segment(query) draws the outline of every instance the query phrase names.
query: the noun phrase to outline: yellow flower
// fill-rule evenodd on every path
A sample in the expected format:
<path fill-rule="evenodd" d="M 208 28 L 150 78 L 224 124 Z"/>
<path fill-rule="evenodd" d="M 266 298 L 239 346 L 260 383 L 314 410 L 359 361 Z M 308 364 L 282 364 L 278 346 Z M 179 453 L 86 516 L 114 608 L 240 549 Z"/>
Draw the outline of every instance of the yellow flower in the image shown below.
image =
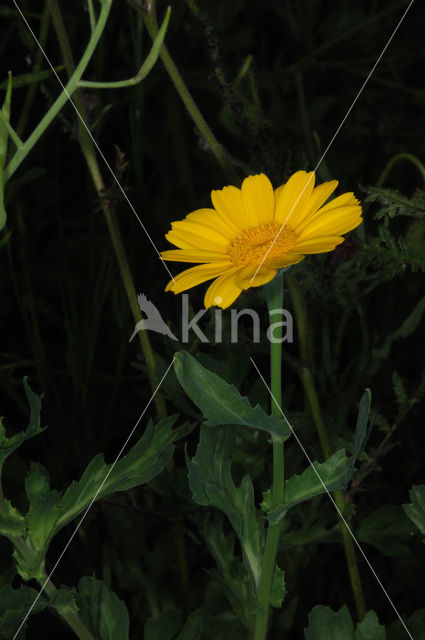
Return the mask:
<path fill-rule="evenodd" d="M 323 183 L 314 188 L 314 172 L 298 171 L 283 185 L 274 190 L 268 177 L 263 174 L 246 177 L 240 190 L 232 185 L 211 192 L 213 208 L 199 209 L 187 215 L 184 220 L 171 223 L 172 229 L 165 237 L 179 249 L 163 251 L 161 255 L 164 260 L 199 264 L 180 273 L 167 285 L 166 289 L 179 293 L 214 278 L 205 295 L 205 308 L 215 305 L 224 308 L 230 306 L 242 291 L 251 287 L 263 285 L 273 279 L 279 269 L 298 263 L 308 254 L 330 252 L 345 239 L 341 236 L 358 226 L 362 222 L 360 205 L 353 193 L 344 193 L 323 206 L 339 183 L 335 180 Z"/>

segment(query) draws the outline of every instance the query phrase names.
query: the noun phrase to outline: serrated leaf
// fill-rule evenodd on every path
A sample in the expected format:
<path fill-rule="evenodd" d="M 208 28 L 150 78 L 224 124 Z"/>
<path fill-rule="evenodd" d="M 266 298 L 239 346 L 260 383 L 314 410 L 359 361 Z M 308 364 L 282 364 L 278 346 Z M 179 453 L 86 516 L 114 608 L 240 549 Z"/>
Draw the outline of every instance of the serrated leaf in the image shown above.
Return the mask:
<path fill-rule="evenodd" d="M 356 631 L 356 640 L 386 640 L 386 633 L 385 626 L 379 624 L 379 619 L 374 611 L 368 611 L 365 616 L 363 620 L 357 624 Z"/>
<path fill-rule="evenodd" d="M 30 407 L 30 422 L 26 430 L 16 434 L 10 438 L 6 437 L 5 429 L 0 418 L 0 468 L 9 455 L 15 451 L 23 442 L 41 433 L 45 428 L 40 427 L 40 422 L 41 402 L 42 396 L 39 396 L 33 392 L 27 382 L 26 376 L 23 380 L 23 385 Z"/>
<path fill-rule="evenodd" d="M 50 596 L 48 606 L 54 609 L 62 615 L 66 612 L 67 613 L 71 613 L 78 616 L 79 610 L 76 599 L 77 597 L 77 593 L 76 589 L 62 586 L 54 592 L 52 596 Z"/>
<path fill-rule="evenodd" d="M 352 458 L 346 456 L 344 448 L 331 455 L 331 457 L 323 463 L 313 462 L 314 469 L 311 465 L 300 475 L 294 475 L 285 482 L 285 503 L 280 505 L 271 511 L 270 506 L 269 494 L 267 491 L 262 506 L 264 510 L 268 511 L 267 518 L 271 524 L 276 524 L 285 516 L 289 509 L 318 495 L 326 491 L 332 491 L 345 488 L 355 472 L 352 462 Z"/>
<path fill-rule="evenodd" d="M 418 528 L 425 537 L 425 485 L 413 485 L 409 493 L 411 503 L 402 505 L 404 510 L 407 515 Z"/>
<path fill-rule="evenodd" d="M 57 533 L 60 529 L 80 514 L 90 505 L 93 500 L 98 500 L 117 491 L 124 491 L 150 481 L 164 469 L 171 457 L 174 449 L 174 442 L 191 431 L 192 427 L 186 423 L 173 430 L 172 428 L 177 419 L 177 414 L 168 417 L 155 425 L 150 421 L 143 435 L 133 448 L 114 465 L 110 464 L 105 464 L 103 455 L 98 455 L 89 463 L 80 480 L 71 484 L 57 504 L 59 512 L 59 516 L 52 532 L 51 537 Z"/>
<path fill-rule="evenodd" d="M 271 591 L 270 596 L 270 604 L 272 607 L 279 608 L 281 607 L 286 594 L 286 589 L 284 573 L 276 564 L 274 572 Z"/>
<path fill-rule="evenodd" d="M 50 537 L 60 513 L 58 506 L 60 496 L 58 492 L 50 489 L 47 472 L 41 464 L 32 464 L 29 472 L 25 481 L 26 491 L 29 503 L 29 510 L 27 516 L 28 531 L 27 534 L 31 541 L 32 545 L 36 551 L 46 551 Z"/>
<path fill-rule="evenodd" d="M 129 618 L 127 609 L 125 605 L 113 591 L 109 590 L 103 581 L 90 577 L 84 577 L 79 581 L 76 599 L 80 616 L 96 638 L 99 640 L 128 640 L 129 636 Z"/>
<path fill-rule="evenodd" d="M 37 590 L 21 585 L 20 589 L 15 589 L 9 586 L 0 592 L 0 636 L 2 640 L 11 640 L 16 637 L 16 640 L 23 640 L 26 636 L 26 623 L 23 627 L 18 636 L 16 636 L 17 630 L 33 604 L 37 600 L 36 604 L 31 609 L 31 615 L 39 613 L 46 607 L 47 603 L 46 599 L 42 596 L 38 598 L 39 594 Z"/>
<path fill-rule="evenodd" d="M 348 609 L 345 604 L 336 613 L 330 608 L 323 605 L 317 605 L 310 613 L 308 617 L 309 626 L 304 629 L 304 634 L 305 640 L 356 640 L 354 626 Z"/>
<path fill-rule="evenodd" d="M 26 530 L 26 522 L 24 517 L 12 505 L 8 500 L 3 499 L 3 511 L 0 515 L 0 533 L 10 539 L 24 535 Z"/>
<path fill-rule="evenodd" d="M 194 501 L 201 505 L 212 506 L 221 510 L 226 514 L 241 543 L 245 565 L 251 578 L 254 593 L 257 592 L 261 571 L 264 546 L 264 528 L 258 517 L 254 502 L 254 491 L 251 479 L 247 475 L 243 478 L 239 487 L 235 486 L 231 472 L 231 460 L 230 456 L 234 440 L 234 433 L 232 427 L 219 427 L 214 430 L 201 425 L 200 439 L 195 456 L 190 460 L 187 456 L 188 478 Z"/>
<path fill-rule="evenodd" d="M 181 627 L 181 619 L 179 614 L 174 611 L 168 610 L 164 610 L 155 618 L 149 618 L 146 623 L 144 629 L 144 640 L 172 640 L 175 636 Z"/>
<path fill-rule="evenodd" d="M 217 375 L 204 367 L 193 357 L 185 351 L 181 351 L 175 354 L 174 368 L 180 383 L 189 397 L 200 409 L 207 420 L 206 426 L 229 425 L 239 425 L 265 431 L 279 438 L 283 442 L 291 436 L 291 431 L 286 422 L 274 416 L 267 415 L 259 405 L 252 407 L 247 398 L 241 396 L 235 386 L 229 384 Z"/>

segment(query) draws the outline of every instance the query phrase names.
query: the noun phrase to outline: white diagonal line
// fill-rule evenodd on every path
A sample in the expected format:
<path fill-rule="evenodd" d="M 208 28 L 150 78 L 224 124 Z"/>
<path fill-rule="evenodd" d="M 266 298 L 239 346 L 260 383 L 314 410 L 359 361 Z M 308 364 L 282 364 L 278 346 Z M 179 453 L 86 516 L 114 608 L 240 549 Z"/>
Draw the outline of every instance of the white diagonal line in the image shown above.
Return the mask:
<path fill-rule="evenodd" d="M 115 466 L 151 403 L 165 378 L 170 370 L 174 362 L 174 356 L 173 359 L 166 370 L 134 426 L 133 427 L 112 464 L 95 494 L 82 516 L 65 546 L 43 584 L 37 596 L 29 609 L 12 639 L 15 640 L 45 588 L 63 557 L 95 501 L 105 483 Z"/>
<path fill-rule="evenodd" d="M 374 576 L 386 597 L 390 603 L 396 614 L 411 640 L 414 640 L 406 625 L 378 576 L 352 531 L 326 486 L 309 455 L 292 427 L 278 402 L 275 398 L 269 386 L 257 366 L 252 357 L 249 357 L 252 363 L 274 402 L 279 409 L 283 417 L 297 442 L 307 459 L 309 464 L 313 469 L 324 489 L 350 534 L 353 540 Z"/>
<path fill-rule="evenodd" d="M 384 47 L 379 56 L 361 87 L 334 134 L 325 150 L 319 160 L 314 170 L 315 173 L 323 160 L 345 122 L 365 87 L 380 61 L 408 12 L 414 0 L 411 0 Z M 277 240 L 291 215 L 314 175 L 311 175 L 283 223 L 256 270 L 250 281 L 250 284 L 257 274 Z"/>
<path fill-rule="evenodd" d="M 16 0 L 12 0 L 15 6 L 26 26 L 43 55 L 65 94 L 67 95 L 68 99 L 91 139 L 91 140 L 110 173 L 112 177 L 137 220 L 144 231 L 156 253 L 173 281 L 176 282 L 168 267 L 162 258 L 159 251 L 142 221 L 114 172 L 91 132 L 88 126 L 79 112 L 75 104 L 65 86 L 61 80 L 53 65 L 18 5 Z"/>

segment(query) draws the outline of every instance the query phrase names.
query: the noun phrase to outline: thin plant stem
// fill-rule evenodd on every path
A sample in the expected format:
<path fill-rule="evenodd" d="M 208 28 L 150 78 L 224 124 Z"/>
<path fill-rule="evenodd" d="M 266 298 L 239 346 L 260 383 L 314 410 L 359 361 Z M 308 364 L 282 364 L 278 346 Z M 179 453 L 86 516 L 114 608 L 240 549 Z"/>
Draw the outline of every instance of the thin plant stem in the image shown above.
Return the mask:
<path fill-rule="evenodd" d="M 313 375 L 310 368 L 311 360 L 311 336 L 309 330 L 307 309 L 299 286 L 293 277 L 287 275 L 287 282 L 295 313 L 300 347 L 300 353 L 303 363 L 297 370 L 300 376 L 309 404 L 317 431 L 323 455 L 327 460 L 332 454 L 332 449 L 330 445 Z M 363 619 L 366 613 L 366 609 L 363 590 L 353 540 L 349 530 L 344 522 L 340 518 L 340 528 L 350 581 L 359 621 Z M 333 496 L 340 513 L 344 515 L 346 505 L 343 491 L 334 491 Z"/>
<path fill-rule="evenodd" d="M 207 143 L 226 175 L 233 183 L 238 184 L 240 179 L 233 165 L 202 115 L 181 76 L 166 46 L 161 47 L 160 56 L 168 74 L 181 99 L 202 136 Z M 144 10 L 136 3 L 130 3 L 137 8 L 143 11 L 144 21 L 147 30 L 153 41 L 158 33 L 158 26 L 156 17 L 155 2 L 152 0 L 148 11 Z"/>
<path fill-rule="evenodd" d="M 154 41 L 150 52 L 142 64 L 137 74 L 129 79 L 118 81 L 100 82 L 102 81 L 88 81 L 80 80 L 78 84 L 79 88 L 109 89 L 130 87 L 139 84 L 148 74 L 155 64 L 160 53 L 161 48 L 163 44 L 171 13 L 171 7 L 168 7 L 162 24 Z"/>
<path fill-rule="evenodd" d="M 265 640 L 268 628 L 270 609 L 270 599 L 274 573 L 276 565 L 276 558 L 281 529 L 281 523 L 271 525 L 269 522 L 267 533 L 266 544 L 258 590 L 258 602 L 259 612 L 255 620 L 254 640 Z M 272 397 L 271 404 L 272 414 L 280 417 L 282 401 L 282 377 L 281 373 L 282 365 L 282 326 L 276 327 L 270 343 L 270 356 L 271 390 Z M 282 439 L 272 435 L 273 462 L 272 508 L 275 508 L 284 501 L 284 445 Z M 270 321 L 276 310 L 282 309 L 283 299 L 283 276 L 276 276 L 265 288 Z"/>
<path fill-rule="evenodd" d="M 377 181 L 376 185 L 381 186 L 386 180 L 389 174 L 397 163 L 401 161 L 407 161 L 414 165 L 420 173 L 422 178 L 425 183 L 425 167 L 420 160 L 413 155 L 408 153 L 399 153 L 391 158 L 382 172 Z"/>
<path fill-rule="evenodd" d="M 98 20 L 84 52 L 65 88 L 35 128 L 27 139 L 23 141 L 23 146 L 17 150 L 4 170 L 4 184 L 11 177 L 60 111 L 64 105 L 68 102 L 69 98 L 74 92 L 82 75 L 87 67 L 105 27 L 112 4 L 112 0 L 105 0 L 102 5 Z"/>
<path fill-rule="evenodd" d="M 87 122 L 82 96 L 80 90 L 76 89 L 74 98 L 76 107 L 80 116 L 79 120 L 79 137 L 80 145 L 92 178 L 94 186 L 100 201 L 117 259 L 121 276 L 135 324 L 142 318 L 137 301 L 137 296 L 128 261 L 118 224 L 113 208 L 104 198 L 105 186 L 96 156 L 96 152 L 91 138 L 86 127 L 82 121 Z M 74 73 L 74 62 L 67 34 L 63 22 L 57 0 L 49 0 L 49 6 L 53 22 L 60 45 L 66 70 L 71 78 Z M 139 331 L 138 336 L 147 367 L 150 383 L 153 391 L 157 390 L 158 382 L 153 351 L 146 331 Z M 167 415 L 165 403 L 161 393 L 155 393 L 154 401 L 158 419 L 163 419 Z"/>

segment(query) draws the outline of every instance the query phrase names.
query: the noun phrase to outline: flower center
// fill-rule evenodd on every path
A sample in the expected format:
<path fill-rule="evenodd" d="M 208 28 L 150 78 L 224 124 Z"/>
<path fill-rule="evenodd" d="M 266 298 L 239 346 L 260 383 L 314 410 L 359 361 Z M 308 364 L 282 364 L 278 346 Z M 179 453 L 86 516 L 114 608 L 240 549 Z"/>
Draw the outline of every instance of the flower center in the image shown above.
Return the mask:
<path fill-rule="evenodd" d="M 293 248 L 297 240 L 297 234 L 285 226 L 280 230 L 282 226 L 279 222 L 270 222 L 247 228 L 236 237 L 232 242 L 228 251 L 228 255 L 233 264 L 237 266 L 241 265 L 260 264 L 267 254 L 266 260 L 286 254 Z"/>

